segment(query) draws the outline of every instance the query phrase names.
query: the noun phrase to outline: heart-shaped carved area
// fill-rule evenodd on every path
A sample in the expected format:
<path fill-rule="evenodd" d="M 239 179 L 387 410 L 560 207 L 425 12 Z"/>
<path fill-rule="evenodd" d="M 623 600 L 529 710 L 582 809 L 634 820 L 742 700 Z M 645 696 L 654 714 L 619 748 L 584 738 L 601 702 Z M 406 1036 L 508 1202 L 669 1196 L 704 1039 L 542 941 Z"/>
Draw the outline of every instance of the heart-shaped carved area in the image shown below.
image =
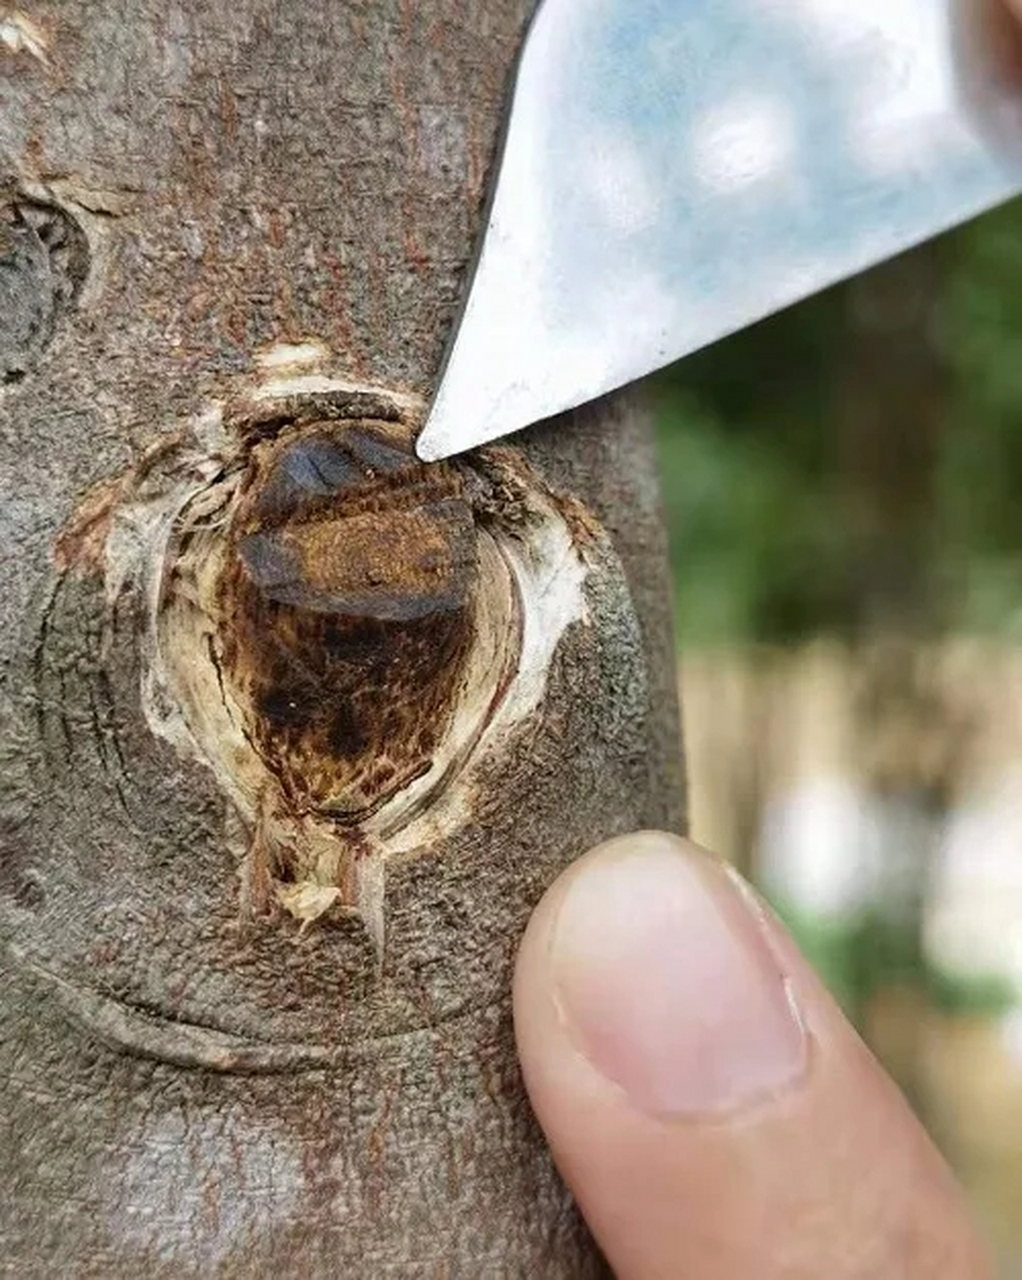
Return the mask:
<path fill-rule="evenodd" d="M 425 464 L 416 459 L 405 423 L 361 419 L 291 423 L 262 438 L 257 435 L 178 507 L 164 550 L 155 616 L 156 650 L 150 689 L 160 732 L 176 718 L 189 744 L 213 768 L 251 831 L 245 897 L 258 915 L 282 905 L 305 921 L 335 906 L 361 908 L 379 893 L 382 860 L 389 851 L 427 846 L 431 836 L 471 817 L 470 766 L 536 707 L 558 637 L 585 614 L 580 534 L 514 449 L 492 448 L 467 461 Z"/>

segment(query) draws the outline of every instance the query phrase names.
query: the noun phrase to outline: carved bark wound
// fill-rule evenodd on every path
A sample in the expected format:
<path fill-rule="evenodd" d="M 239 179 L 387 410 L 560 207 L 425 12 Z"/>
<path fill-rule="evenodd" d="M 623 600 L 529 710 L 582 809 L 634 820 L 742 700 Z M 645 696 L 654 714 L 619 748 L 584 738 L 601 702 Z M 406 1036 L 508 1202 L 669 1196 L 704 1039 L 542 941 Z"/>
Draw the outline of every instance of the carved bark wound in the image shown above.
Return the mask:
<path fill-rule="evenodd" d="M 360 911 L 378 944 L 384 930 L 377 892 L 362 893 L 356 860 L 375 856 L 358 825 L 432 768 L 434 752 L 450 725 L 475 629 L 473 605 L 478 577 L 475 528 L 458 472 L 450 466 L 427 470 L 385 423 L 333 425 L 315 424 L 254 446 L 231 525 L 218 591 L 222 672 L 240 701 L 245 732 L 266 769 L 247 873 L 251 909 L 266 914 L 268 888 L 285 908 L 307 924 L 337 903 Z M 309 817 L 333 821 L 319 842 L 294 822 Z"/>
<path fill-rule="evenodd" d="M 305 925 L 335 908 L 360 915 L 378 949 L 383 947 L 383 862 L 398 836 L 438 805 L 467 769 L 498 708 L 519 719 L 530 711 L 561 632 L 573 614 L 552 615 L 550 602 L 571 601 L 585 575 L 585 551 L 600 535 L 582 506 L 549 495 L 513 449 L 493 448 L 465 461 L 424 465 L 413 455 L 413 426 L 392 407 L 388 418 L 318 418 L 315 410 L 351 404 L 348 392 L 293 397 L 276 417 L 235 415 L 241 443 L 227 451 L 213 477 L 182 502 L 169 539 L 153 547 L 160 587 L 156 627 L 157 681 L 179 708 L 200 755 L 213 769 L 252 830 L 243 876 L 242 909 L 254 916 L 274 916 L 279 905 Z M 543 632 L 542 653 L 532 656 L 531 689 L 515 700 L 527 610 L 534 607 L 533 631 Z M 552 536 L 563 552 L 538 590 L 530 557 L 541 561 Z M 444 821 L 456 825 L 469 818 L 472 800 L 465 794 Z"/>
<path fill-rule="evenodd" d="M 232 626 L 224 650 L 228 675 L 249 696 L 252 739 L 292 805 L 354 824 L 429 769 L 436 744 L 448 726 L 473 631 L 472 599 L 477 582 L 474 521 L 457 472 L 447 466 L 428 470 L 376 428 L 353 426 L 342 434 L 317 425 L 295 437 L 256 446 L 245 491 L 232 523 L 230 561 L 222 582 L 224 616 Z"/>

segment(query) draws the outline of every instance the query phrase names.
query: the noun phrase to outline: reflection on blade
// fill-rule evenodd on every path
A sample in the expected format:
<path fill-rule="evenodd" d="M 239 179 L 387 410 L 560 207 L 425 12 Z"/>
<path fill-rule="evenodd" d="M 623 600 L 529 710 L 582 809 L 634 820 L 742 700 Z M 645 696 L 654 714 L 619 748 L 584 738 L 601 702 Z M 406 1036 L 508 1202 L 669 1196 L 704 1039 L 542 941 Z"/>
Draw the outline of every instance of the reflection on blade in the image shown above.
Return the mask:
<path fill-rule="evenodd" d="M 609 391 L 1009 198 L 1022 189 L 1022 95 L 1013 71 L 1011 37 L 979 0 L 959 11 L 955 0 L 618 0 L 545 0 L 528 32 L 482 248 L 427 423 L 418 441 L 420 457 L 437 459 L 519 429 Z"/>

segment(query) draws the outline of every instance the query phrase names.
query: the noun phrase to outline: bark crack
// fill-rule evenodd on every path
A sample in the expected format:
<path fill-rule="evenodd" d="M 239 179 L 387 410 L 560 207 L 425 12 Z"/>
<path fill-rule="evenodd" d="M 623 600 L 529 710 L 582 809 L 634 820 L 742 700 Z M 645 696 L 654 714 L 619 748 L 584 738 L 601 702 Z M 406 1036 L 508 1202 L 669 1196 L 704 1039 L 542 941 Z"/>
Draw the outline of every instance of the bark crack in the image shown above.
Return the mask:
<path fill-rule="evenodd" d="M 354 1044 L 328 1044 L 265 1041 L 234 1035 L 203 1024 L 172 1019 L 157 1011 L 110 996 L 90 987 L 67 980 L 27 958 L 19 948 L 10 945 L 9 953 L 18 964 L 46 987 L 68 1019 L 87 1034 L 122 1055 L 159 1061 L 184 1069 L 236 1075 L 267 1075 L 328 1071 L 378 1057 L 380 1051 L 438 1039 L 443 1033 L 471 1019 L 507 1018 L 505 1002 L 497 1001 L 468 1007 L 431 1021 L 428 1026 L 370 1038 Z"/>

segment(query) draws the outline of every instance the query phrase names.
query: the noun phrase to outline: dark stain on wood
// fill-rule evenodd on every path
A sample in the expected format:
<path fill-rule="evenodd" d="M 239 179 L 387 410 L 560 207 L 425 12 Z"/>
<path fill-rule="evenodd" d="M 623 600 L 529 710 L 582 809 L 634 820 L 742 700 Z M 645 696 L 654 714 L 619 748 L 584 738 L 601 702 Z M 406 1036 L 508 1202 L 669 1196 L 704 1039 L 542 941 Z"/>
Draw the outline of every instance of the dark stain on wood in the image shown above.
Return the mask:
<path fill-rule="evenodd" d="M 223 666 L 245 709 L 248 738 L 296 811 L 321 813 L 346 824 L 361 821 L 431 766 L 435 749 L 451 718 L 474 637 L 474 597 L 478 574 L 474 515 L 455 465 L 422 465 L 405 442 L 384 425 L 319 423 L 253 446 L 247 477 L 231 525 L 220 593 L 224 629 Z"/>

